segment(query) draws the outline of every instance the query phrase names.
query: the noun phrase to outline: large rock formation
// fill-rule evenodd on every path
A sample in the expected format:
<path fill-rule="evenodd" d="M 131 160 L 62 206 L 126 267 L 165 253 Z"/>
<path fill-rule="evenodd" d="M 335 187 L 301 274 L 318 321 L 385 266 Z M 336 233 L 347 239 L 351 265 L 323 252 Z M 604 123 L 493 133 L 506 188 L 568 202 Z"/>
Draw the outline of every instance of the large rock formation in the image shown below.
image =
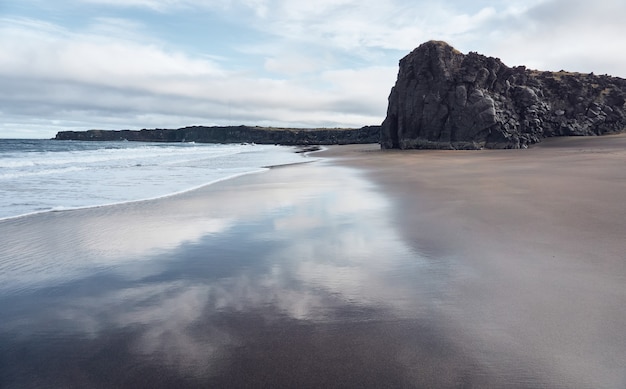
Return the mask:
<path fill-rule="evenodd" d="M 421 45 L 401 60 L 397 82 L 390 94 L 387 116 L 382 125 L 381 136 L 381 148 L 419 148 L 469 149 L 488 148 L 523 148 L 546 137 L 569 135 L 598 135 L 623 131 L 626 126 L 626 80 L 615 77 L 565 72 L 544 72 L 527 69 L 523 66 L 509 68 L 497 58 L 488 57 L 475 53 L 463 54 L 444 42 L 431 41 Z"/>
<path fill-rule="evenodd" d="M 121 140 L 153 142 L 187 142 L 210 143 L 239 143 L 243 142 L 263 144 L 298 145 L 323 145 L 344 144 L 375 143 L 379 142 L 380 126 L 367 126 L 356 129 L 342 129 L 338 128 L 328 129 L 313 129 L 254 127 L 244 125 L 219 127 L 193 126 L 176 129 L 145 129 L 137 131 L 127 130 L 99 130 L 77 131 L 61 131 L 56 134 L 55 140 L 106 141 L 117 141 Z"/>

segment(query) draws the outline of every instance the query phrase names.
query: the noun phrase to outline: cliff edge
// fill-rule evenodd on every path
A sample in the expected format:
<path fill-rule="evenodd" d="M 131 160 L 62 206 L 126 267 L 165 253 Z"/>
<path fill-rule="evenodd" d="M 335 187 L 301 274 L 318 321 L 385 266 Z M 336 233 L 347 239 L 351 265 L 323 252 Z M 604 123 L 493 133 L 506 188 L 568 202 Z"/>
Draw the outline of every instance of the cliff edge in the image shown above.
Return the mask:
<path fill-rule="evenodd" d="M 574 135 L 598 135 L 622 132 L 626 127 L 626 79 L 611 76 L 565 72 L 544 72 L 527 69 L 523 66 L 508 67 L 498 59 L 471 52 L 465 55 L 444 42 L 430 41 L 421 45 L 401 60 L 397 81 L 390 94 L 387 115 L 381 130 L 381 147 L 406 149 L 419 148 L 461 149 L 500 148 L 524 148 L 546 137 Z"/>

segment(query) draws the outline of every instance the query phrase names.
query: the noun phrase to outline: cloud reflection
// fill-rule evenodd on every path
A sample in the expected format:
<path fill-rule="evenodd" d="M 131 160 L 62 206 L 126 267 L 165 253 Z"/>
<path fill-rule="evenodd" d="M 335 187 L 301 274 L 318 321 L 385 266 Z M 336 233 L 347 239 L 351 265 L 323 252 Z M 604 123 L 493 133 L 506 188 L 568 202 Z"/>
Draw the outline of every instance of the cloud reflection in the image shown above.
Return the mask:
<path fill-rule="evenodd" d="M 85 259 L 91 266 L 84 277 L 73 276 L 61 283 L 53 277 L 48 283 L 41 281 L 29 291 L 35 294 L 50 287 L 56 288 L 55 294 L 42 297 L 36 304 L 38 312 L 25 326 L 18 316 L 8 316 L 0 328 L 3 332 L 36 333 L 42 325 L 49 331 L 70 331 L 96 339 L 115 329 L 132 332 L 132 352 L 173 368 L 203 376 L 213 374 L 232 348 L 249 340 L 233 322 L 250 315 L 261 323 L 303 322 L 318 323 L 361 321 L 366 311 L 368 321 L 389 318 L 413 318 L 431 311 L 433 298 L 438 289 L 433 273 L 445 271 L 416 253 L 401 241 L 390 218 L 389 202 L 355 171 L 341 167 L 323 166 L 321 162 L 297 167 L 274 169 L 267 174 L 250 176 L 168 199 L 55 215 L 54 221 L 71 220 L 61 224 L 64 234 L 73 237 L 72 245 L 53 247 L 53 258 L 61 258 L 65 272 L 85 268 Z M 109 269 L 94 275 L 93 266 Z M 81 252 L 83 257 L 63 258 Z M 42 254 L 34 250 L 32 258 Z"/>

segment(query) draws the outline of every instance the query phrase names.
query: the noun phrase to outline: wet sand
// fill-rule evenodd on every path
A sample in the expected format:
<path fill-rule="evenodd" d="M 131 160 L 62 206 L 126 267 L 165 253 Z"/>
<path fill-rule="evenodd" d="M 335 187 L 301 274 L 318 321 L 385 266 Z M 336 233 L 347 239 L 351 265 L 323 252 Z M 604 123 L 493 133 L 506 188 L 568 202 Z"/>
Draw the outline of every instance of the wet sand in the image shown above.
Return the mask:
<path fill-rule="evenodd" d="M 272 169 L 267 173 L 244 176 L 170 198 L 94 209 L 48 213 L 0 222 L 0 388 L 47 387 L 245 387 L 622 388 L 626 386 L 626 206 L 626 136 L 555 139 L 528 150 L 474 151 L 379 151 L 375 145 L 335 146 L 322 153 L 323 161 Z"/>
<path fill-rule="evenodd" d="M 446 296 L 439 306 L 449 338 L 457 346 L 467 350 L 495 375 L 520 369 L 530 371 L 529 376 L 540 377 L 546 387 L 626 388 L 626 193 L 626 135 L 590 138 L 554 138 L 527 150 L 441 151 L 367 151 L 355 146 L 336 155 L 346 164 L 363 168 L 395 205 L 395 216 L 406 242 L 430 258 L 449 262 L 453 268 L 446 286 Z M 540 386 L 530 381 L 528 387 Z"/>

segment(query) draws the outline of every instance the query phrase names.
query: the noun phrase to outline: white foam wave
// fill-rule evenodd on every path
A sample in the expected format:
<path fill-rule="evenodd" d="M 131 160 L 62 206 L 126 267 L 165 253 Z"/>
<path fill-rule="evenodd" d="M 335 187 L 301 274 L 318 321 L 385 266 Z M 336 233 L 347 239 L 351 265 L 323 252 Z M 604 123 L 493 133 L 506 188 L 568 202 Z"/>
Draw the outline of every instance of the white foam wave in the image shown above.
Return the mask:
<path fill-rule="evenodd" d="M 299 162 L 306 157 L 294 153 L 292 148 L 265 145 L 261 146 L 251 145 L 163 144 L 135 144 L 129 141 L 122 144 L 103 143 L 94 145 L 84 142 L 75 144 L 43 143 L 40 148 L 48 147 L 53 150 L 20 152 L 13 149 L 9 152 L 0 151 L 0 201 L 0 220 L 35 213 L 100 206 L 158 198 L 192 190 L 199 187 L 243 174 L 248 174 L 263 171 L 263 167 Z"/>
<path fill-rule="evenodd" d="M 46 169 L 30 171 L 16 171 L 5 173 L 0 173 L 0 180 L 7 180 L 20 178 L 34 176 L 38 176 L 53 175 L 62 174 L 86 170 L 86 168 L 82 167 L 65 167 L 67 168 L 50 169 Z"/>

